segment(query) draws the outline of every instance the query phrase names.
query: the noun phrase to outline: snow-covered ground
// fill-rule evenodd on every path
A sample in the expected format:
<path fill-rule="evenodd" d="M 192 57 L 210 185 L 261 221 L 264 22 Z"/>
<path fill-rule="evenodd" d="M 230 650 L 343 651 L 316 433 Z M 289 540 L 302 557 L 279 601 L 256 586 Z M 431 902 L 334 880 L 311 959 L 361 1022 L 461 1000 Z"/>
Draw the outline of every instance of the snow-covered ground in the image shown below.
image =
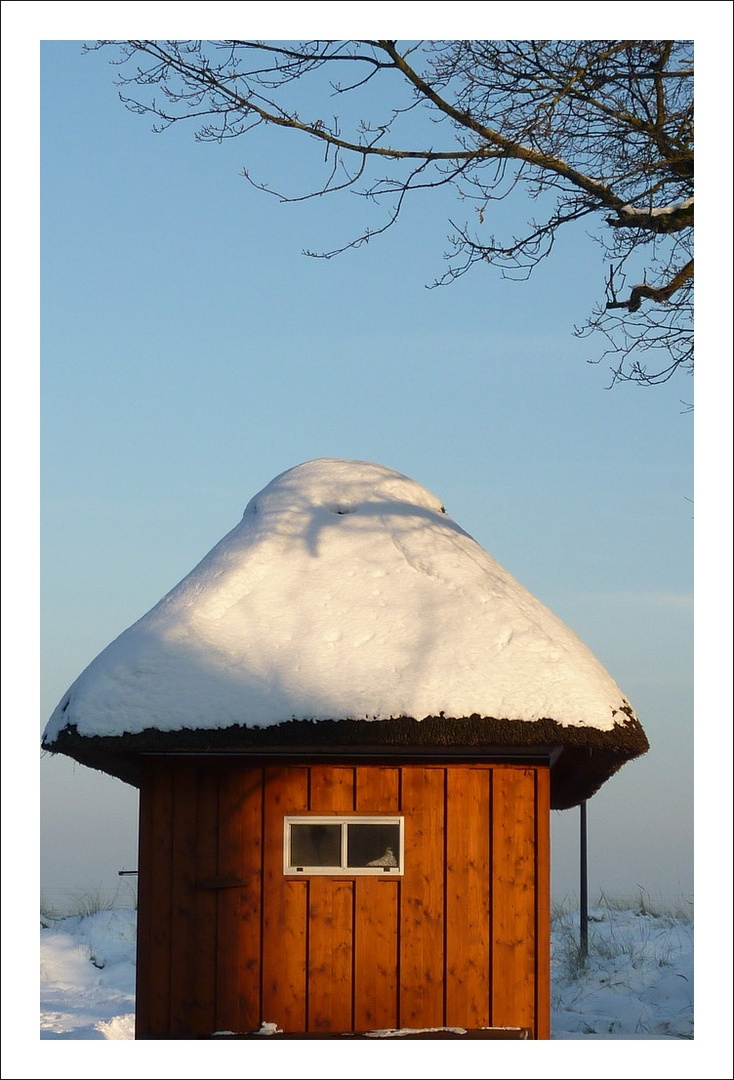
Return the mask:
<path fill-rule="evenodd" d="M 688 1040 L 693 1038 L 693 921 L 683 913 L 668 914 L 641 904 L 622 908 L 604 903 L 590 911 L 588 961 L 584 966 L 578 959 L 578 914 L 567 910 L 556 913 L 553 922 L 553 958 L 552 1015 L 553 1039 L 625 1039 Z M 43 919 L 41 931 L 41 1039 L 74 1040 L 126 1040 L 134 1037 L 135 911 L 121 909 L 57 920 Z"/>
<path fill-rule="evenodd" d="M 554 916 L 552 927 L 552 1039 L 693 1039 L 693 918 L 679 910 L 674 914 L 652 908 L 641 898 L 638 904 L 621 907 L 603 903 L 589 911 L 588 959 L 582 964 L 578 952 L 579 912 L 561 911 Z"/>
<path fill-rule="evenodd" d="M 136 911 L 127 909 L 115 909 L 86 916 L 76 916 L 58 920 L 41 917 L 41 1039 L 134 1039 Z"/>

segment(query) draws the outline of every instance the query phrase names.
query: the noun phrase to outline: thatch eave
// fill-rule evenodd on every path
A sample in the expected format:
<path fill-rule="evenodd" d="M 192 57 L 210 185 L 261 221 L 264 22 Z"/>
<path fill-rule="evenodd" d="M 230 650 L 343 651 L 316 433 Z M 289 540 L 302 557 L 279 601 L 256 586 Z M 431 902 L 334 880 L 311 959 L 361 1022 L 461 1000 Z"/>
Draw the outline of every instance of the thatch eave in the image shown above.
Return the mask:
<path fill-rule="evenodd" d="M 473 716 L 460 718 L 428 716 L 420 720 L 404 717 L 376 721 L 347 719 L 329 720 L 293 719 L 265 727 L 232 726 L 219 729 L 183 729 L 167 731 L 151 727 L 139 733 L 112 736 L 80 735 L 74 726 L 65 727 L 53 742 L 43 744 L 45 751 L 64 754 L 82 764 L 107 773 L 138 787 L 142 757 L 152 754 L 235 754 L 286 757 L 292 760 L 321 758 L 333 760 L 400 759 L 477 759 L 540 756 L 551 760 L 551 808 L 568 809 L 591 797 L 624 763 L 645 753 L 650 746 L 637 718 L 622 708 L 612 729 L 561 725 L 549 718 L 533 721 Z"/>

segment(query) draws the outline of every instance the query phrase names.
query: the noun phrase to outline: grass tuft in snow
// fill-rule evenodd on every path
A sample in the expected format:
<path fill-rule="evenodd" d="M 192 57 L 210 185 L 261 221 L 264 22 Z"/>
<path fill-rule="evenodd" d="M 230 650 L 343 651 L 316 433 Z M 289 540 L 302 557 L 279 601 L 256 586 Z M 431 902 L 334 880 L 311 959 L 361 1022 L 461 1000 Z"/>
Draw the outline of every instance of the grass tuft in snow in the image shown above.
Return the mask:
<path fill-rule="evenodd" d="M 135 888 L 129 881 L 114 891 L 104 889 L 101 885 L 76 893 L 66 894 L 63 900 L 57 898 L 52 900 L 45 894 L 41 894 L 41 925 L 46 928 L 62 920 L 75 917 L 84 918 L 103 912 L 121 909 L 137 909 L 137 896 Z"/>
<path fill-rule="evenodd" d="M 85 917 L 91 916 L 103 911 L 113 910 L 116 906 L 117 893 L 113 896 L 103 891 L 101 887 L 82 892 L 78 895 L 74 908 L 70 914 Z"/>
<path fill-rule="evenodd" d="M 638 886 L 638 892 L 635 897 L 631 898 L 627 895 L 616 896 L 612 894 L 608 895 L 601 891 L 598 906 L 604 907 L 609 911 L 633 911 L 636 915 L 693 923 L 694 900 L 681 896 L 672 902 L 661 897 L 656 900 L 643 886 Z"/>
<path fill-rule="evenodd" d="M 40 923 L 42 928 L 47 929 L 55 922 L 63 918 L 63 914 L 54 903 L 50 900 L 46 894 L 42 893 L 40 901 Z"/>

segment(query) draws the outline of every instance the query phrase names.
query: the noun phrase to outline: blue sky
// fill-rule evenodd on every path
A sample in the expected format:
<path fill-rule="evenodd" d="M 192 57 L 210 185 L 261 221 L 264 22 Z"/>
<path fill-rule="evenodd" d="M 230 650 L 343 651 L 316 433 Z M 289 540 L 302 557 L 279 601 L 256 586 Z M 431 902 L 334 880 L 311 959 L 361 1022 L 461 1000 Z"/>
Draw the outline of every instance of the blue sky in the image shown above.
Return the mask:
<path fill-rule="evenodd" d="M 331 456 L 374 460 L 416 478 L 441 497 L 452 516 L 593 649 L 635 705 L 653 747 L 647 757 L 624 768 L 589 805 L 592 889 L 690 894 L 692 887 L 692 417 L 680 403 L 691 398 L 691 380 L 684 376 L 653 390 L 623 384 L 608 392 L 609 366 L 587 364 L 601 349 L 572 335 L 603 291 L 603 269 L 597 249 L 581 229 L 560 238 L 557 250 L 527 283 L 512 283 L 481 267 L 446 289 L 425 288 L 442 272 L 447 218 L 458 206 L 446 193 L 415 199 L 391 233 L 330 261 L 307 259 L 301 251 L 340 242 L 376 219 L 370 207 L 350 194 L 288 206 L 252 189 L 240 174 L 251 153 L 244 141 L 202 146 L 184 126 L 154 136 L 146 119 L 126 112 L 117 99 L 110 51 L 83 56 L 78 42 L 49 41 L 42 47 L 42 722 L 79 672 L 105 645 L 156 602 L 236 523 L 250 497 L 282 470 L 312 457 Z M 120 783 L 60 759 L 42 760 L 42 888 L 49 894 L 117 884 L 116 870 L 135 866 L 135 793 Z M 576 891 L 576 812 L 554 815 L 554 893 Z M 257 147 L 266 176 L 281 168 L 301 182 L 301 149 L 283 137 Z"/>

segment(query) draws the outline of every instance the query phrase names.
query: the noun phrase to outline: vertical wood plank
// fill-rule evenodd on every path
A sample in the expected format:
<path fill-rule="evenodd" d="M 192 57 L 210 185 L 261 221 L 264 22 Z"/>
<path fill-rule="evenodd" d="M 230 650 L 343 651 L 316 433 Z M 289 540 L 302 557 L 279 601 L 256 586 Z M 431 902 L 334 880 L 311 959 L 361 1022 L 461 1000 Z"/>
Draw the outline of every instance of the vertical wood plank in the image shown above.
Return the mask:
<path fill-rule="evenodd" d="M 309 810 L 314 813 L 349 813 L 354 809 L 355 789 L 355 771 L 353 767 L 315 764 L 310 767 L 309 794 Z"/>
<path fill-rule="evenodd" d="M 141 763 L 141 774 L 138 816 L 138 857 L 136 949 L 136 990 L 135 1039 L 145 1039 L 149 1034 L 150 1010 L 150 980 L 152 972 L 150 961 L 150 922 L 151 904 L 150 900 L 152 861 L 152 776 L 147 762 Z"/>
<path fill-rule="evenodd" d="M 142 761 L 138 821 L 138 877 L 137 888 L 138 904 L 136 938 L 136 996 L 135 1039 L 144 1039 L 150 1034 L 150 983 L 152 972 L 150 960 L 151 913 L 152 837 L 153 822 L 152 804 L 153 777 L 148 762 Z"/>
<path fill-rule="evenodd" d="M 306 1031 L 352 1031 L 352 932 L 353 882 L 317 876 L 309 880 L 308 1013 Z"/>
<path fill-rule="evenodd" d="M 172 850 L 173 788 L 171 770 L 163 763 L 156 759 L 144 763 L 141 790 L 137 964 L 136 1039 L 165 1038 L 171 1033 L 171 982 Z"/>
<path fill-rule="evenodd" d="M 448 770 L 446 810 L 446 1024 L 474 1028 L 490 1025 L 490 832 L 490 773 L 488 769 L 453 766 Z"/>
<path fill-rule="evenodd" d="M 493 1024 L 535 1027 L 536 906 L 535 879 L 535 770 L 504 765 L 494 770 L 493 827 L 493 878 L 494 884 L 493 907 Z"/>
<path fill-rule="evenodd" d="M 196 796 L 195 858 L 192 939 L 193 968 L 191 978 L 193 995 L 191 1018 L 194 1033 L 209 1034 L 218 1029 L 216 1021 L 217 929 L 217 896 L 215 891 L 201 886 L 217 874 L 218 823 L 218 766 L 213 762 L 200 762 L 196 769 L 196 787 L 192 795 Z"/>
<path fill-rule="evenodd" d="M 369 877 L 358 877 L 355 881 L 354 972 L 354 1029 L 361 1030 L 400 1026 L 398 991 L 399 983 L 399 910 L 400 883 L 398 878 Z M 400 809 L 399 799 L 400 773 L 396 767 L 360 767 L 357 774 L 356 811 L 362 814 L 398 813 Z"/>
<path fill-rule="evenodd" d="M 307 1031 L 347 1031 L 352 1029 L 352 919 L 354 882 L 315 875 L 309 882 L 308 983 Z M 310 768 L 310 810 L 315 813 L 348 813 L 354 808 L 354 768 L 315 765 Z"/>
<path fill-rule="evenodd" d="M 171 1034 L 175 1037 L 190 1037 L 197 1033 L 194 973 L 196 963 L 194 934 L 197 815 L 197 781 L 195 765 L 178 759 L 173 775 L 173 791 L 171 940 L 173 944 L 171 960 Z"/>
<path fill-rule="evenodd" d="M 355 811 L 361 814 L 396 814 L 400 812 L 400 791 L 401 769 L 393 766 L 362 766 L 358 770 L 356 780 Z"/>
<path fill-rule="evenodd" d="M 550 807 L 550 768 L 546 766 L 536 769 L 536 983 L 536 1022 L 535 1039 L 551 1039 L 550 1019 L 551 1011 L 551 914 Z"/>
<path fill-rule="evenodd" d="M 232 766 L 221 775 L 219 792 L 220 820 L 218 873 L 221 878 L 241 881 L 241 886 L 221 889 L 218 898 L 217 1029 L 244 1032 L 258 1029 L 261 1021 L 261 952 L 262 813 L 263 769 Z"/>
<path fill-rule="evenodd" d="M 271 766 L 265 769 L 264 812 L 263 942 L 262 979 L 262 1020 L 276 1023 L 286 1032 L 306 1031 L 307 1009 L 307 899 L 308 881 L 283 876 L 283 820 L 286 815 L 303 813 L 308 807 L 308 768 Z"/>
<path fill-rule="evenodd" d="M 402 811 L 405 816 L 405 871 L 401 888 L 400 932 L 400 1017 L 401 1027 L 432 1027 L 444 1025 L 444 834 L 445 769 L 407 766 L 402 768 Z"/>

